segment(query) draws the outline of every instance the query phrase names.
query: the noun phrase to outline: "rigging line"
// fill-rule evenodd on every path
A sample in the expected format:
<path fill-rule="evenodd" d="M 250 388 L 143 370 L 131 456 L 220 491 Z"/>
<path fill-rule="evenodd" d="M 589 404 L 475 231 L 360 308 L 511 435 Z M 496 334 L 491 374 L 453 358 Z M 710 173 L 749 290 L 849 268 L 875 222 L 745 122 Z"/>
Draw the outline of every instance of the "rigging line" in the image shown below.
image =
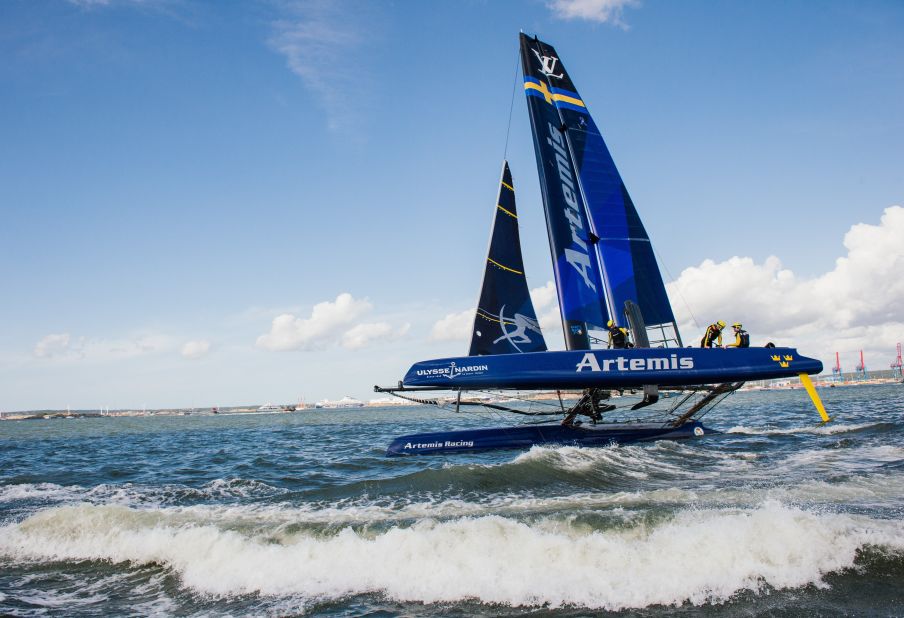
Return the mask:
<path fill-rule="evenodd" d="M 651 243 L 651 246 L 656 257 L 659 262 L 663 267 L 671 282 L 675 283 L 675 288 L 678 294 L 689 313 L 697 329 L 701 329 L 700 325 L 689 305 L 682 293 L 677 281 L 669 270 L 667 265 L 659 253 Z"/>
<path fill-rule="evenodd" d="M 516 54 L 515 68 L 514 72 L 512 93 L 505 142 L 504 155 L 503 159 L 507 161 L 507 149 L 509 141 L 512 118 L 515 96 L 517 88 L 518 67 L 520 60 L 520 48 Z"/>
<path fill-rule="evenodd" d="M 729 391 L 716 401 L 711 402 L 709 406 L 704 409 L 700 414 L 696 416 L 694 420 L 698 420 L 698 421 L 711 411 L 723 401 L 730 395 L 736 391 Z"/>
<path fill-rule="evenodd" d="M 424 405 L 434 405 L 441 408 L 444 406 L 436 399 L 422 399 L 410 396 L 400 394 L 397 392 L 391 392 L 392 395 L 403 399 Z"/>

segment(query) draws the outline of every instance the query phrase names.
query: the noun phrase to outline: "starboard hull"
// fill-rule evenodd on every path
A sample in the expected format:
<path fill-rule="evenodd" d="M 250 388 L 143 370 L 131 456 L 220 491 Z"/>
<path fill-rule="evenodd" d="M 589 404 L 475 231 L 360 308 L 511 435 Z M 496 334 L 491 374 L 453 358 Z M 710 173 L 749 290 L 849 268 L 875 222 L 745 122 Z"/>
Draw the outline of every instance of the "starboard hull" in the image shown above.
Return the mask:
<path fill-rule="evenodd" d="M 397 438 L 388 446 L 386 456 L 452 453 L 466 451 L 510 449 L 526 449 L 536 445 L 562 445 L 598 447 L 613 444 L 625 444 L 665 439 L 673 440 L 700 437 L 710 432 L 700 422 L 687 422 L 677 428 L 661 424 L 639 423 L 584 425 L 576 427 L 567 427 L 559 423 L 435 432 L 408 435 Z"/>
<path fill-rule="evenodd" d="M 821 372 L 823 367 L 820 361 L 800 355 L 792 348 L 705 349 L 695 348 L 635 348 L 545 352 L 436 359 L 415 363 L 407 373 L 403 381 L 404 387 L 423 387 L 457 389 L 529 389 L 607 388 L 634 387 L 650 384 L 664 386 L 685 386 L 780 378 Z"/>

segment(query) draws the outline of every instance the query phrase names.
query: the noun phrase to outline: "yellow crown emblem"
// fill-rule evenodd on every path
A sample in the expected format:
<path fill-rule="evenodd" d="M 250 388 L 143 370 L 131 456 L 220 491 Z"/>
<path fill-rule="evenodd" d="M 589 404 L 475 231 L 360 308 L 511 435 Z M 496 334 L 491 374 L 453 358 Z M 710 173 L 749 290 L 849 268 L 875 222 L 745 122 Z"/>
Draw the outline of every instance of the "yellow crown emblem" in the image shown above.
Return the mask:
<path fill-rule="evenodd" d="M 785 368 L 789 367 L 789 363 L 793 360 L 793 355 L 784 355 L 783 357 L 779 355 L 772 355 L 771 360 L 779 363 L 780 367 Z"/>

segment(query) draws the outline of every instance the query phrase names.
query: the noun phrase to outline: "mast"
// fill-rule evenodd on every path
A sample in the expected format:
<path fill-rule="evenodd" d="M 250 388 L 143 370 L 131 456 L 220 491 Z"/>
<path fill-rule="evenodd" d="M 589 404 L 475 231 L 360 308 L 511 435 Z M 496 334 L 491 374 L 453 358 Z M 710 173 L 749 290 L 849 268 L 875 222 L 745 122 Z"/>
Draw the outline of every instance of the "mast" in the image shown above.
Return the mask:
<path fill-rule="evenodd" d="M 545 351 L 547 347 L 540 328 L 527 283 L 521 250 L 514 186 L 508 163 L 504 161 L 495 207 L 486 264 L 473 328 L 469 355 L 502 354 Z"/>

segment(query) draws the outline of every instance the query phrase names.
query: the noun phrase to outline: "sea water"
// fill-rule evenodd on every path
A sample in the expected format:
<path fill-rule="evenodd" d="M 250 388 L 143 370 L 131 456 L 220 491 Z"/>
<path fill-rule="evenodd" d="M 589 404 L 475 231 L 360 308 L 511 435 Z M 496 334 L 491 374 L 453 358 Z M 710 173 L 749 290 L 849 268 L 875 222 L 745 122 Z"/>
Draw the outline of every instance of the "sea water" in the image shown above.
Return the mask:
<path fill-rule="evenodd" d="M 532 611 L 565 615 L 612 612 L 652 615 L 729 613 L 751 614 L 904 614 L 904 385 L 821 389 L 833 422 L 822 426 L 803 391 L 737 392 L 704 420 L 724 433 L 687 441 L 605 448 L 535 447 L 531 450 L 384 458 L 385 446 L 400 433 L 514 423 L 513 419 L 425 407 L 311 411 L 274 415 L 110 418 L 0 422 L 0 613 L 19 615 L 390 615 L 497 616 Z"/>

